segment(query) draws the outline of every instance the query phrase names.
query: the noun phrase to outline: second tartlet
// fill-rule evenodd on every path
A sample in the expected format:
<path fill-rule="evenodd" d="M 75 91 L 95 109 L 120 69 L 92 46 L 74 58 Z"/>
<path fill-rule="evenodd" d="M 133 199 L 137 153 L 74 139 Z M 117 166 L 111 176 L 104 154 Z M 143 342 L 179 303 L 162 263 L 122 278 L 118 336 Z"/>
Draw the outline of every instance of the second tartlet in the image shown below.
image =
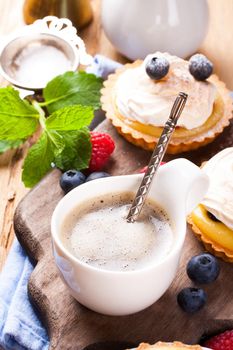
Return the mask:
<path fill-rule="evenodd" d="M 193 211 L 188 218 L 188 221 L 191 226 L 193 231 L 203 243 L 206 249 L 210 252 L 226 261 L 233 263 L 233 147 L 222 150 L 202 166 L 203 171 L 209 176 L 210 184 L 208 191 L 203 200 Z"/>

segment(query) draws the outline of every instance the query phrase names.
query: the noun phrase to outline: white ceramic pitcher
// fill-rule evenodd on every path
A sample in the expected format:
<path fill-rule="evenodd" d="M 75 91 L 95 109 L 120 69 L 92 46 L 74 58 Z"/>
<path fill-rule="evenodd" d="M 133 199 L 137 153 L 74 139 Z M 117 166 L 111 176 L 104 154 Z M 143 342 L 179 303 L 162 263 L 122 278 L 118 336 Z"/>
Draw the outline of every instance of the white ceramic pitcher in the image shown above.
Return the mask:
<path fill-rule="evenodd" d="M 52 217 L 51 228 L 55 260 L 62 277 L 70 292 L 80 303 L 97 312 L 110 315 L 126 315 L 142 310 L 157 301 L 168 288 L 175 277 L 181 254 L 186 232 L 186 216 L 202 199 L 208 188 L 208 178 L 196 165 L 185 159 L 176 159 L 159 168 L 150 190 L 149 196 L 163 207 L 172 221 L 175 237 L 175 242 L 171 250 L 163 260 L 134 271 L 111 271 L 96 268 L 78 260 L 64 247 L 59 236 L 62 222 L 67 215 L 74 207 L 81 208 L 83 202 L 110 193 L 128 191 L 136 192 L 142 179 L 142 174 L 122 176 L 114 176 L 91 181 L 76 188 L 70 192 L 60 201 L 55 209 Z"/>
<path fill-rule="evenodd" d="M 144 59 L 146 55 L 157 51 L 166 52 L 184 58 L 194 53 L 199 47 L 206 33 L 208 25 L 208 5 L 206 0 L 124 0 L 102 0 L 102 15 L 101 13 L 103 27 L 108 38 L 119 51 L 130 59 L 134 60 L 139 58 Z"/>

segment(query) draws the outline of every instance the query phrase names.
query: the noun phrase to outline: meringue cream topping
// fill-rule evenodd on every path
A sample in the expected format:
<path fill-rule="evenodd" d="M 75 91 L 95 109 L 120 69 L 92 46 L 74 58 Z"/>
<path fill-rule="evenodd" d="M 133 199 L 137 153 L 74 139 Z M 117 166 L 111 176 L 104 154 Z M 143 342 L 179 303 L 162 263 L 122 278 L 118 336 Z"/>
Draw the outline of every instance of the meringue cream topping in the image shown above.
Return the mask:
<path fill-rule="evenodd" d="M 212 158 L 204 165 L 203 170 L 209 177 L 210 181 L 210 185 L 202 203 L 209 212 L 210 212 L 218 219 L 222 222 L 229 228 L 233 230 L 233 147 L 225 149 L 217 154 Z"/>
<path fill-rule="evenodd" d="M 197 127 L 203 125 L 212 113 L 214 101 L 216 96 L 216 87 L 211 83 L 205 80 L 204 82 L 195 80 L 189 72 L 188 66 L 189 62 L 180 58 L 164 53 L 157 52 L 154 54 L 148 55 L 140 66 L 125 70 L 119 77 L 116 86 L 116 104 L 120 114 L 126 118 L 148 125 L 163 127 L 167 120 L 170 113 L 171 108 L 178 93 L 182 91 L 188 94 L 188 99 L 186 105 L 182 114 L 178 121 L 177 125 L 188 129 L 192 129 Z M 153 80 L 147 75 L 145 68 L 147 62 L 153 57 L 160 57 L 164 57 L 169 61 L 170 65 L 169 71 L 167 75 L 159 81 Z"/>

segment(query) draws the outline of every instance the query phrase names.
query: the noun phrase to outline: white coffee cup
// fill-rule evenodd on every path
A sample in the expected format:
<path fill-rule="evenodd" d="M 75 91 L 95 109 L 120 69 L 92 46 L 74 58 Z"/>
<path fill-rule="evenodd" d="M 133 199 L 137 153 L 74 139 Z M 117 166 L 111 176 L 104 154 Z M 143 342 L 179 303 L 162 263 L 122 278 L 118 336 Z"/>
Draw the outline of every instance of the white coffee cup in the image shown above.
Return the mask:
<path fill-rule="evenodd" d="M 97 268 L 80 261 L 65 248 L 60 237 L 61 224 L 67 215 L 75 208 L 81 208 L 83 202 L 100 196 L 117 192 L 129 191 L 136 192 L 142 179 L 142 174 L 109 177 L 91 181 L 76 188 L 67 194 L 57 205 L 52 216 L 51 227 L 53 246 L 55 261 L 63 279 L 73 297 L 82 304 L 94 311 L 109 315 L 125 315 L 134 313 L 144 309 L 158 300 L 168 288 L 175 277 L 186 233 L 186 216 L 202 199 L 208 188 L 208 178 L 196 165 L 185 159 L 177 159 L 162 166 L 157 173 L 150 190 L 149 197 L 153 199 L 163 207 L 172 221 L 174 227 L 175 241 L 172 249 L 162 261 L 134 271 L 110 271 Z"/>

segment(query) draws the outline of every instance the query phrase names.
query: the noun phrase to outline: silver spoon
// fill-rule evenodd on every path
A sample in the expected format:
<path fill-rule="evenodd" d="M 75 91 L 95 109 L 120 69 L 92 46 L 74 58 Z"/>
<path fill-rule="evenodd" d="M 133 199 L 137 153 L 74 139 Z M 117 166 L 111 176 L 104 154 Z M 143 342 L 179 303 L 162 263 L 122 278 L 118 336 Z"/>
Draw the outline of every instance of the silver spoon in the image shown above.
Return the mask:
<path fill-rule="evenodd" d="M 132 223 L 136 221 L 140 213 L 145 201 L 151 185 L 154 176 L 157 171 L 165 153 L 169 142 L 172 135 L 175 129 L 175 127 L 185 105 L 188 96 L 185 92 L 180 92 L 175 101 L 171 110 L 170 115 L 166 123 L 162 133 L 156 146 L 154 150 L 151 158 L 146 172 L 143 178 L 133 202 L 130 209 L 126 221 Z"/>

